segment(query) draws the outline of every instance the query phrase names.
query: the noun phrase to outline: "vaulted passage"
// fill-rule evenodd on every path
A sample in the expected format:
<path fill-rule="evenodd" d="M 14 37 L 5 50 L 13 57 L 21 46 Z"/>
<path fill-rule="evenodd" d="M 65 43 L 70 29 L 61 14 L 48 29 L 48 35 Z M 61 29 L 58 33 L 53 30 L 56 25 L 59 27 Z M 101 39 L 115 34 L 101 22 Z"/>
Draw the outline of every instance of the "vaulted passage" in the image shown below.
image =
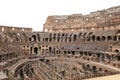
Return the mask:
<path fill-rule="evenodd" d="M 34 53 L 37 54 L 38 54 L 38 48 L 36 46 L 34 49 Z"/>

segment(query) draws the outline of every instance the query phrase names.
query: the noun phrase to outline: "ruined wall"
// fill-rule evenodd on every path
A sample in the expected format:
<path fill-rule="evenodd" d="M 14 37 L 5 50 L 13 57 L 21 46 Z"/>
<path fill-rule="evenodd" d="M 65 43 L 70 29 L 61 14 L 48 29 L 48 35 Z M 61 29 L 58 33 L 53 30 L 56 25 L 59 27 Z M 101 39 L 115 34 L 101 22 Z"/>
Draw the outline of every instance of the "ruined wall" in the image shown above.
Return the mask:
<path fill-rule="evenodd" d="M 97 11 L 95 12 L 91 12 L 90 14 L 86 15 L 79 14 L 67 15 L 52 16 L 48 16 L 48 17 L 45 24 L 42 26 L 44 26 L 43 31 L 51 31 L 49 32 L 54 31 L 60 32 L 63 31 L 84 31 L 99 30 L 108 30 L 119 29 L 120 27 L 120 6 L 116 6 L 118 7 L 114 7 L 104 10 Z"/>
<path fill-rule="evenodd" d="M 0 31 L 7 31 L 20 32 L 32 32 L 32 28 L 27 28 L 17 27 L 5 26 L 0 26 Z"/>

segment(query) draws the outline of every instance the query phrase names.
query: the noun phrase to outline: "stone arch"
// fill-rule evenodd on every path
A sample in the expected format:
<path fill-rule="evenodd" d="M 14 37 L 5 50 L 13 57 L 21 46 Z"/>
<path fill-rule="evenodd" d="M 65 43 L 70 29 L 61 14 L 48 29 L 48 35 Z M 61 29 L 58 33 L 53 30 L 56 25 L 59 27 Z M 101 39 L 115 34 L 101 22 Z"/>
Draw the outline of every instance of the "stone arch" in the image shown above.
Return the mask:
<path fill-rule="evenodd" d="M 108 41 L 113 39 L 112 38 L 111 36 L 107 36 L 107 39 Z"/>
<path fill-rule="evenodd" d="M 48 42 L 49 39 L 47 38 L 45 38 L 45 42 Z"/>
<path fill-rule="evenodd" d="M 56 33 L 53 34 L 53 38 L 55 41 L 56 37 Z"/>
<path fill-rule="evenodd" d="M 113 51 L 116 53 L 119 53 L 120 51 L 117 49 Z"/>
<path fill-rule="evenodd" d="M 78 37 L 80 38 L 82 34 L 83 33 L 79 33 Z"/>
<path fill-rule="evenodd" d="M 46 64 L 50 64 L 50 60 L 47 59 L 46 62 Z"/>
<path fill-rule="evenodd" d="M 92 41 L 95 41 L 95 36 L 94 34 L 91 38 Z"/>
<path fill-rule="evenodd" d="M 52 52 L 52 48 L 50 46 L 49 48 L 49 52 Z"/>
<path fill-rule="evenodd" d="M 73 41 L 76 41 L 77 37 L 77 35 L 75 33 L 73 36 Z"/>
<path fill-rule="evenodd" d="M 98 41 L 100 41 L 100 36 L 97 36 L 96 39 Z"/>
<path fill-rule="evenodd" d="M 89 64 L 85 67 L 88 67 L 86 68 L 90 70 L 91 68 Z"/>
<path fill-rule="evenodd" d="M 108 70 L 105 70 L 105 73 L 108 73 Z"/>
<path fill-rule="evenodd" d="M 65 36 L 65 33 L 62 33 L 60 39 L 61 37 L 61 41 L 63 41 Z"/>
<path fill-rule="evenodd" d="M 106 37 L 104 36 L 102 36 L 101 39 L 103 41 L 105 41 Z"/>
<path fill-rule="evenodd" d="M 86 41 L 90 41 L 90 36 L 86 36 Z"/>
<path fill-rule="evenodd" d="M 29 41 L 32 41 L 32 39 L 33 38 L 29 37 Z"/>
<path fill-rule="evenodd" d="M 72 51 L 72 55 L 75 55 L 75 51 Z"/>
<path fill-rule="evenodd" d="M 107 59 L 111 59 L 110 55 L 108 54 L 106 54 Z"/>
<path fill-rule="evenodd" d="M 36 47 L 34 47 L 34 53 L 37 54 L 38 54 L 38 48 Z"/>
<path fill-rule="evenodd" d="M 117 36 L 113 36 L 113 40 L 116 41 L 117 41 Z"/>
<path fill-rule="evenodd" d="M 89 35 L 93 34 L 93 32 L 90 32 Z"/>
<path fill-rule="evenodd" d="M 83 56 L 83 52 L 80 52 L 80 56 Z"/>
<path fill-rule="evenodd" d="M 99 71 L 102 71 L 102 68 L 99 68 Z"/>
<path fill-rule="evenodd" d="M 33 39 L 36 43 L 37 39 L 36 35 L 32 35 L 32 36 Z"/>
<path fill-rule="evenodd" d="M 96 66 L 92 66 L 93 73 L 94 72 L 98 71 L 97 70 L 97 67 Z"/>
<path fill-rule="evenodd" d="M 62 33 L 62 37 L 65 36 L 65 33 Z"/>
<path fill-rule="evenodd" d="M 57 40 L 59 43 L 61 36 L 61 34 L 59 32 L 57 35 Z"/>

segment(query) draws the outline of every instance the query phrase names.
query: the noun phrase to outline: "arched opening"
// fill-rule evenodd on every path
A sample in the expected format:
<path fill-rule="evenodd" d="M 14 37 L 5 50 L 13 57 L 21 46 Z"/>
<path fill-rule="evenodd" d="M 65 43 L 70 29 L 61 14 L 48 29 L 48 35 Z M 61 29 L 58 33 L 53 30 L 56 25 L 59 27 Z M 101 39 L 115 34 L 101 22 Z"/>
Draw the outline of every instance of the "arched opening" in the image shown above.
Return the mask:
<path fill-rule="evenodd" d="M 113 37 L 109 36 L 108 35 L 107 40 L 112 40 L 112 38 Z"/>
<path fill-rule="evenodd" d="M 76 33 L 73 37 L 73 41 L 76 41 L 77 36 Z"/>
<path fill-rule="evenodd" d="M 90 36 L 86 36 L 86 40 L 85 38 L 86 41 L 90 41 Z"/>
<path fill-rule="evenodd" d="M 93 66 L 92 68 L 93 72 L 96 72 L 97 70 L 96 66 Z"/>
<path fill-rule="evenodd" d="M 82 34 L 83 33 L 79 33 L 78 37 L 80 38 Z"/>
<path fill-rule="evenodd" d="M 72 51 L 72 55 L 75 55 L 75 53 L 76 52 Z"/>
<path fill-rule="evenodd" d="M 48 38 L 45 38 L 45 41 L 48 42 Z"/>
<path fill-rule="evenodd" d="M 63 36 L 66 34 L 62 33 L 62 37 Z"/>
<path fill-rule="evenodd" d="M 30 36 L 29 41 L 32 41 L 31 37 Z"/>
<path fill-rule="evenodd" d="M 102 36 L 101 39 L 103 41 L 105 41 L 105 36 Z"/>
<path fill-rule="evenodd" d="M 61 42 L 63 42 L 65 35 L 63 32 L 60 37 L 59 35 L 59 41 L 61 38 Z"/>
<path fill-rule="evenodd" d="M 58 43 L 60 41 L 60 37 L 58 37 L 57 39 Z"/>
<path fill-rule="evenodd" d="M 32 35 L 32 37 L 36 43 L 36 35 Z"/>
<path fill-rule="evenodd" d="M 108 59 L 112 59 L 111 58 L 109 54 L 106 54 L 106 58 Z"/>
<path fill-rule="evenodd" d="M 50 60 L 46 60 L 46 64 L 50 64 Z"/>
<path fill-rule="evenodd" d="M 113 36 L 113 40 L 116 41 L 117 41 L 117 36 Z"/>
<path fill-rule="evenodd" d="M 71 35 L 69 38 L 69 42 L 71 42 Z"/>
<path fill-rule="evenodd" d="M 56 34 L 54 34 L 53 37 L 54 41 L 56 38 Z"/>
<path fill-rule="evenodd" d="M 95 42 L 95 36 L 94 35 L 91 37 L 93 42 L 94 40 Z"/>
<path fill-rule="evenodd" d="M 53 48 L 49 47 L 49 51 L 51 54 L 52 50 L 52 49 Z"/>
<path fill-rule="evenodd" d="M 34 53 L 37 54 L 38 54 L 38 48 L 36 46 L 34 49 Z"/>
<path fill-rule="evenodd" d="M 96 40 L 99 41 L 100 41 L 100 36 L 97 36 Z"/>
<path fill-rule="evenodd" d="M 113 51 L 116 53 L 119 53 L 119 50 L 117 49 Z"/>
<path fill-rule="evenodd" d="M 90 65 L 87 65 L 87 69 L 90 70 Z"/>
<path fill-rule="evenodd" d="M 83 56 L 83 52 L 80 52 L 80 56 Z"/>

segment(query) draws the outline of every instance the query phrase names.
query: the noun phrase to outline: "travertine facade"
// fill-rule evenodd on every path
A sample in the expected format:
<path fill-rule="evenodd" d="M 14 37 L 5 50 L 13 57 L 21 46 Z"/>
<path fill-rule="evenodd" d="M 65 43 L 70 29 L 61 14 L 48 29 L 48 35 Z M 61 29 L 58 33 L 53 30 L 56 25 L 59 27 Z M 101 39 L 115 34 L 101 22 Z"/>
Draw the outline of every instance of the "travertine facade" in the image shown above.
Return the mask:
<path fill-rule="evenodd" d="M 45 31 L 49 31 L 49 32 L 53 31 L 55 32 L 70 31 L 70 32 L 73 31 L 87 31 L 98 30 L 96 31 L 101 30 L 110 30 L 119 29 L 120 25 L 119 26 L 120 20 L 120 7 L 118 6 L 116 7 L 110 8 L 106 10 L 102 10 L 94 12 L 91 12 L 91 13 L 87 15 L 77 14 L 69 15 L 53 16 L 48 16 L 48 17 L 45 24 L 44 23 L 44 27 L 43 30 Z"/>
<path fill-rule="evenodd" d="M 43 27 L 43 32 L 34 32 L 33 33 L 32 28 L 20 28 L 16 27 L 0 26 L 0 70 L 4 72 L 3 76 L 4 75 L 6 74 L 9 79 L 12 80 L 66 80 L 79 80 L 103 76 L 115 74 L 119 74 L 120 72 L 120 8 L 119 6 L 117 7 L 113 7 L 106 10 L 104 10 L 93 12 L 88 15 L 76 14 L 72 15 L 58 16 L 48 16 L 48 17 Z"/>

